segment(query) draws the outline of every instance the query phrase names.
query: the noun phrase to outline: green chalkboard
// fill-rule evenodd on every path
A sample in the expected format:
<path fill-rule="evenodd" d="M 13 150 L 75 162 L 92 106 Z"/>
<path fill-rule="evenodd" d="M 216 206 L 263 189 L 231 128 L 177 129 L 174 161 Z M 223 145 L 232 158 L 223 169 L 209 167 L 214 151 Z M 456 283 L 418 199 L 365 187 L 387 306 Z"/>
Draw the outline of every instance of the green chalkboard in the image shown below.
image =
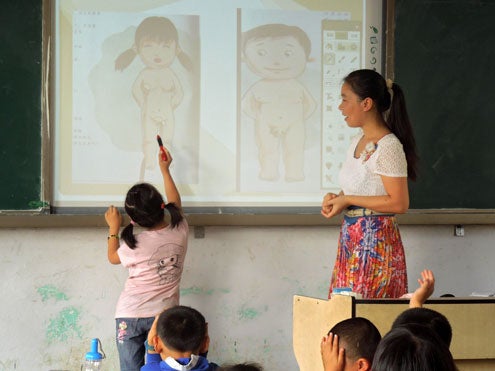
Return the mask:
<path fill-rule="evenodd" d="M 29 210 L 38 209 L 42 205 L 41 187 L 42 181 L 41 176 L 42 118 L 41 109 L 42 69 L 42 0 L 25 0 L 21 1 L 2 1 L 0 29 L 0 70 L 1 74 L 0 87 L 0 121 L 1 125 L 0 144 L 0 161 L 1 165 L 0 186 L 0 210 Z"/>
<path fill-rule="evenodd" d="M 410 184 L 411 209 L 495 209 L 495 33 L 494 29 L 495 1 L 445 1 L 395 0 L 394 62 L 394 79 L 404 90 L 411 120 L 415 128 L 416 139 L 421 159 L 419 180 Z"/>

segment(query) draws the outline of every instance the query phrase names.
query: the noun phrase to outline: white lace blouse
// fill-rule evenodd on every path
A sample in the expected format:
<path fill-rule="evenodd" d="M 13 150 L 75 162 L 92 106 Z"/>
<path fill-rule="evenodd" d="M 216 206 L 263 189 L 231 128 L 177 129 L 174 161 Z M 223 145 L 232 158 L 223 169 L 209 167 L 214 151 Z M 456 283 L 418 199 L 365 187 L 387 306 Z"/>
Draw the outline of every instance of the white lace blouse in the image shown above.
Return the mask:
<path fill-rule="evenodd" d="M 378 196 L 387 194 L 380 175 L 391 177 L 407 177 L 407 163 L 404 151 L 402 145 L 398 139 L 394 134 L 388 134 L 381 138 L 377 143 L 375 148 L 367 146 L 369 150 L 367 154 L 357 154 L 359 158 L 354 157 L 355 149 L 363 134 L 359 134 L 352 140 L 348 150 L 345 162 L 344 162 L 339 175 L 339 180 L 342 190 L 345 195 Z"/>

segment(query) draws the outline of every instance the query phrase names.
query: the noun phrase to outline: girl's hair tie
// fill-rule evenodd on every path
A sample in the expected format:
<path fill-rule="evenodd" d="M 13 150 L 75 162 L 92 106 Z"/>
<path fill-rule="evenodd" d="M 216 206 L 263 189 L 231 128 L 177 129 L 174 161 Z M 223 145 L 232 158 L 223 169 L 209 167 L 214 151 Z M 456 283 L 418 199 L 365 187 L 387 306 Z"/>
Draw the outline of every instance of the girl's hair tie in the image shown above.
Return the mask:
<path fill-rule="evenodd" d="M 162 210 L 163 209 L 165 208 L 165 204 L 163 201 L 160 206 Z"/>
<path fill-rule="evenodd" d="M 135 226 L 136 224 L 136 222 L 131 219 L 130 222 L 131 225 Z"/>

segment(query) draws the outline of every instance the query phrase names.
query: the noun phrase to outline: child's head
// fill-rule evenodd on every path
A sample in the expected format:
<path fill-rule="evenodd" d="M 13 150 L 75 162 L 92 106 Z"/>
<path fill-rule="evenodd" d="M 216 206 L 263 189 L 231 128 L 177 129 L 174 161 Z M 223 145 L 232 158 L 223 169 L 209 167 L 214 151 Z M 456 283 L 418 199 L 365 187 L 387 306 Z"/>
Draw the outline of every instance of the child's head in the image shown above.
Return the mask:
<path fill-rule="evenodd" d="M 241 363 L 237 364 L 229 365 L 222 366 L 222 367 L 217 370 L 219 371 L 263 371 L 263 370 L 262 366 L 256 363 Z"/>
<path fill-rule="evenodd" d="M 147 183 L 139 183 L 130 188 L 126 195 L 125 204 L 125 210 L 133 222 L 145 228 L 150 228 L 162 222 L 164 218 L 164 208 L 165 206 L 163 198 L 159 191 L 153 186 Z"/>
<path fill-rule="evenodd" d="M 376 349 L 381 339 L 380 333 L 374 324 L 366 318 L 358 317 L 354 317 L 342 321 L 333 326 L 329 332 L 339 337 L 339 347 L 345 349 L 345 370 L 361 369 L 366 368 L 361 365 L 366 362 L 368 365 L 368 369 L 370 369 Z"/>
<path fill-rule="evenodd" d="M 173 62 L 176 56 L 185 68 L 190 70 L 191 62 L 189 58 L 180 48 L 177 28 L 168 18 L 153 16 L 144 19 L 136 29 L 135 36 L 134 46 L 121 54 L 117 59 L 115 64 L 116 70 L 123 70 L 131 63 L 137 53 L 145 65 L 149 67 L 158 69 L 170 66 Z"/>
<path fill-rule="evenodd" d="M 404 325 L 413 324 L 420 324 L 431 328 L 448 347 L 450 347 L 452 336 L 452 328 L 447 318 L 443 314 L 431 309 L 422 307 L 424 308 L 411 308 L 401 313 L 395 320 L 392 325 L 392 328 Z"/>
<path fill-rule="evenodd" d="M 452 356 L 448 348 L 442 340 L 441 341 L 432 329 L 418 324 L 410 324 L 402 326 L 396 327 L 384 336 L 377 348 L 373 362 L 372 371 L 385 371 L 394 370 L 413 371 L 417 370 L 448 371 L 452 371 L 457 370 Z"/>
<path fill-rule="evenodd" d="M 162 344 L 170 351 L 183 353 L 198 354 L 207 334 L 207 325 L 204 317 L 198 310 L 185 306 L 176 306 L 168 309 L 161 313 L 158 319 L 156 328 L 159 341 L 155 347 L 158 352 L 162 352 Z"/>
<path fill-rule="evenodd" d="M 183 217 L 179 209 L 172 203 L 165 204 L 162 196 L 158 190 L 152 185 L 148 183 L 139 183 L 130 188 L 126 195 L 125 204 L 125 210 L 131 219 L 131 223 L 122 230 L 122 238 L 132 250 L 136 247 L 136 240 L 133 231 L 133 224 L 137 224 L 144 228 L 152 228 L 164 222 L 165 209 L 170 213 L 171 219 L 170 223 L 173 227 L 177 226 Z"/>
<path fill-rule="evenodd" d="M 264 78 L 276 80 L 294 78 L 300 75 L 304 72 L 311 50 L 311 41 L 305 32 L 297 26 L 290 26 L 283 24 L 266 24 L 254 28 L 243 33 L 242 50 L 248 67 L 256 74 Z"/>

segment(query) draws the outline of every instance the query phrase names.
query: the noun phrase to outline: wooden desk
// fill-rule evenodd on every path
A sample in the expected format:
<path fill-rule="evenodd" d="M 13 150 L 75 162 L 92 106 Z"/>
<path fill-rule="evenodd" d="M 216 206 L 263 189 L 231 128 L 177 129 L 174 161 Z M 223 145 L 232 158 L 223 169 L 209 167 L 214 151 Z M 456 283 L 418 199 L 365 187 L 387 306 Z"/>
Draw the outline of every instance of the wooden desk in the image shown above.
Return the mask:
<path fill-rule="evenodd" d="M 320 352 L 320 343 L 322 338 L 334 325 L 342 320 L 353 317 L 365 317 L 374 323 L 382 335 L 388 332 L 394 319 L 404 310 L 408 308 L 408 300 L 394 299 L 358 299 L 348 296 L 336 296 L 329 300 L 312 298 L 296 295 L 293 299 L 293 346 L 295 356 L 301 371 L 323 371 Z M 445 315 L 451 324 L 453 332 L 453 336 L 450 349 L 460 371 L 474 370 L 495 370 L 495 298 L 439 298 L 426 301 L 424 306 L 437 311 Z"/>

